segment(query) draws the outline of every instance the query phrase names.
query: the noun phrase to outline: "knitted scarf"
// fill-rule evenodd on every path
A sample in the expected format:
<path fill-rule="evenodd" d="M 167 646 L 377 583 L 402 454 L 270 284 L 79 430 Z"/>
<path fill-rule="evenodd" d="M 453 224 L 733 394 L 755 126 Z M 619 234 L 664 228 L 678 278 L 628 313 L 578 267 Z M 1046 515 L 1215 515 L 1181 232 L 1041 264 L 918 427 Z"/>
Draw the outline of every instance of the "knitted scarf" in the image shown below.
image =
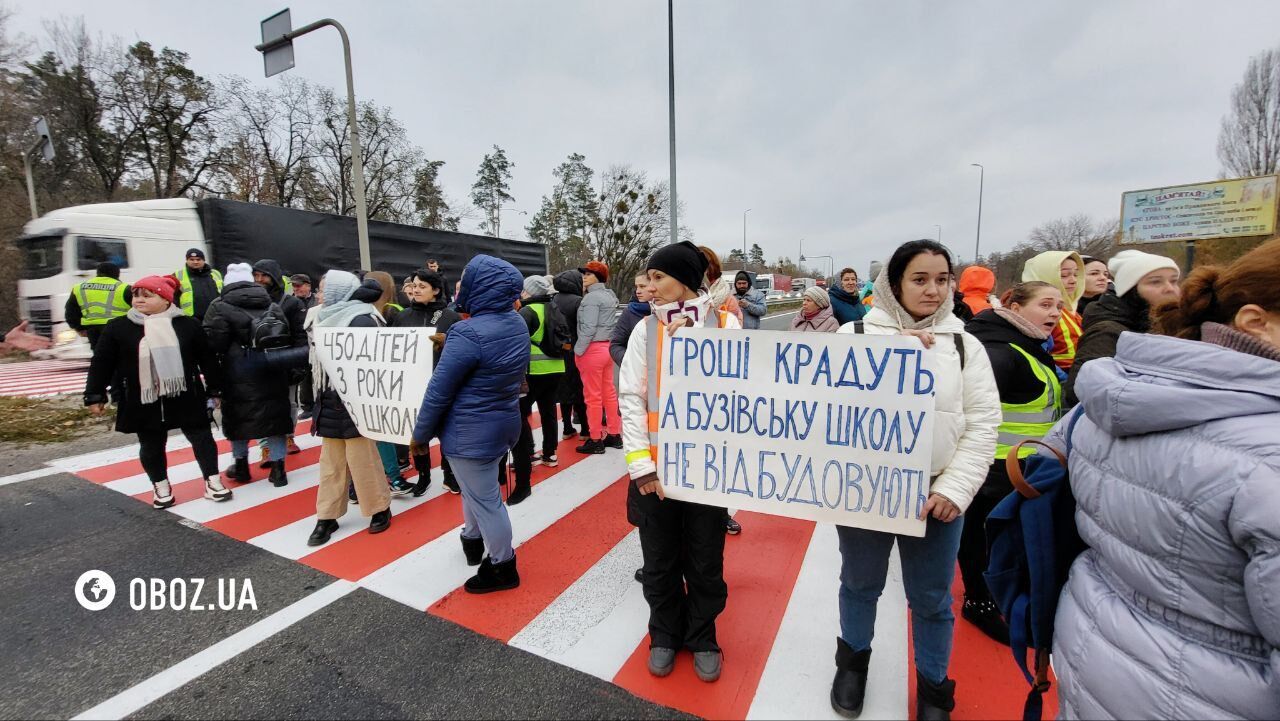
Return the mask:
<path fill-rule="evenodd" d="M 1012 310 L 1004 308 L 993 308 L 994 312 L 1023 334 L 1035 340 L 1043 341 L 1050 336 L 1050 332 L 1041 327 L 1036 326 Z"/>
<path fill-rule="evenodd" d="M 183 316 L 181 309 L 171 304 L 165 311 L 148 316 L 131 307 L 126 316 L 134 323 L 143 327 L 143 337 L 138 346 L 138 362 L 141 402 L 145 404 L 153 403 L 163 397 L 172 397 L 180 395 L 186 391 L 186 376 L 180 348 L 172 323 L 174 318 Z"/>

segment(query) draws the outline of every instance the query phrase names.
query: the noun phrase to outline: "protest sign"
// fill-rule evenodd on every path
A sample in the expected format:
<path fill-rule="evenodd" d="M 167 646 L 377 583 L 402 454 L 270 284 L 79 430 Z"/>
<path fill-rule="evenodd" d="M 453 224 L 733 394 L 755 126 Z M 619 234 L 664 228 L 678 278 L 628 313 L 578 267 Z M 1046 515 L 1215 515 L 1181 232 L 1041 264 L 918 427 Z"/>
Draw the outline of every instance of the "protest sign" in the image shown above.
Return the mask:
<path fill-rule="evenodd" d="M 657 468 L 668 498 L 923 537 L 926 523 L 917 519 L 929 492 L 934 406 L 932 356 L 912 337 L 853 334 L 820 334 L 687 328 L 673 336 L 663 335 L 657 414 Z"/>
<path fill-rule="evenodd" d="M 315 350 L 330 384 L 338 393 L 362 435 L 373 440 L 408 444 L 432 371 L 433 344 L 429 338 L 436 333 L 435 328 L 316 328 L 314 332 Z"/>

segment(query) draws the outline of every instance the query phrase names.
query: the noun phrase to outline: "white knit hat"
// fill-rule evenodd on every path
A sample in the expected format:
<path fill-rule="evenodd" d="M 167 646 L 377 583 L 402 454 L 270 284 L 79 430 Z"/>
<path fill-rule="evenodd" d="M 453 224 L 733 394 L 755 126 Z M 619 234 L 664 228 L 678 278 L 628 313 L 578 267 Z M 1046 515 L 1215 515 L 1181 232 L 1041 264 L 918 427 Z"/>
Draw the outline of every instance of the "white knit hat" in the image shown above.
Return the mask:
<path fill-rule="evenodd" d="M 815 286 L 811 286 L 803 292 L 803 297 L 813 301 L 820 308 L 826 308 L 830 306 L 830 302 L 828 294 L 825 288 Z"/>
<path fill-rule="evenodd" d="M 1108 263 L 1108 267 L 1113 279 L 1117 295 L 1123 295 L 1136 286 L 1144 276 L 1157 270 L 1168 269 L 1179 271 L 1179 267 L 1172 259 L 1138 250 L 1131 249 L 1122 251 L 1114 256 Z"/>
<path fill-rule="evenodd" d="M 252 267 L 247 263 L 233 263 L 228 265 L 226 274 L 224 280 L 225 284 L 229 284 L 239 282 L 254 282 Z"/>

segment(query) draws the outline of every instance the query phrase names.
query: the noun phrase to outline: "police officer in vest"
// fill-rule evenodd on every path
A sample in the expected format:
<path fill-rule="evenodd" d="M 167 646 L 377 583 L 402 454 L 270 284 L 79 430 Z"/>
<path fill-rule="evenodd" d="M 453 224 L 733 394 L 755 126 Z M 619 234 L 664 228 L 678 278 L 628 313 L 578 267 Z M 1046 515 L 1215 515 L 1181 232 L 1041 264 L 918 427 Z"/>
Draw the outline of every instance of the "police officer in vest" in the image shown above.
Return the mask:
<path fill-rule="evenodd" d="M 555 339 L 546 337 L 548 333 L 556 333 L 547 320 L 555 312 L 550 305 L 552 286 L 549 276 L 531 276 L 524 281 L 520 313 L 530 332 L 530 362 L 527 376 L 528 392 L 521 399 L 522 423 L 521 435 L 513 451 L 513 463 L 516 474 L 516 484 L 507 501 L 508 505 L 519 503 L 529 496 L 534 449 L 530 417 L 535 404 L 540 414 L 542 430 L 542 447 L 540 461 L 545 466 L 558 466 L 557 449 L 559 438 L 559 425 L 557 415 L 558 390 L 565 371 L 565 361 L 562 355 L 550 355 L 544 351 Z"/>
<path fill-rule="evenodd" d="M 126 314 L 131 307 L 130 290 L 128 285 L 119 280 L 120 270 L 116 263 L 104 262 L 97 265 L 95 277 L 77 285 L 73 288 L 64 310 L 64 318 L 70 327 L 88 338 L 91 348 L 95 347 L 104 327 L 108 321 Z"/>
<path fill-rule="evenodd" d="M 223 284 L 223 277 L 218 271 L 207 264 L 204 252 L 198 248 L 192 248 L 187 251 L 185 265 L 173 274 L 179 280 L 180 290 L 179 305 L 183 313 L 202 321 L 210 303 L 220 294 Z"/>
<path fill-rule="evenodd" d="M 1063 403 L 1062 374 L 1045 344 L 1062 317 L 1062 293 L 1057 287 L 1041 281 L 1027 281 L 1014 286 L 1002 299 L 1003 308 L 983 310 L 966 325 L 966 330 L 983 343 L 990 361 L 1001 400 L 1002 416 L 995 456 L 984 483 L 966 511 L 958 557 L 965 588 L 962 616 L 992 638 L 1006 645 L 1009 641 L 1009 629 L 992 598 L 982 575 L 989 565 L 984 529 L 986 516 L 1013 489 L 1006 468 L 1006 459 L 1013 446 L 1024 440 L 1042 438 L 1061 416 Z M 1019 451 L 1019 461 L 1034 453 L 1034 448 L 1025 447 Z"/>

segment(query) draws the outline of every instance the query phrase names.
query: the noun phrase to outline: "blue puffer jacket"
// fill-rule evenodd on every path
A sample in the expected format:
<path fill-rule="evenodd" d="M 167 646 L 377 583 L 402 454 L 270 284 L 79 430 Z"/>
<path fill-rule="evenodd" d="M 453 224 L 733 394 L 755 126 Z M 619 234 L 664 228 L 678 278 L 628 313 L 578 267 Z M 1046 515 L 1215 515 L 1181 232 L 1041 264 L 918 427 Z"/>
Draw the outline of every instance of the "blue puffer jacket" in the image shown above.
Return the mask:
<path fill-rule="evenodd" d="M 526 324 L 513 308 L 522 290 L 523 278 L 516 268 L 504 260 L 479 254 L 465 267 L 457 300 L 459 307 L 472 317 L 452 324 L 447 334 L 442 355 L 429 383 L 414 431 L 414 439 L 422 444 L 439 434 L 443 455 L 488 461 L 506 453 L 520 437 L 519 391 L 529 363 L 530 337 Z"/>
<path fill-rule="evenodd" d="M 1115 357 L 1093 360 L 1080 371 L 1076 386 L 1085 414 L 1075 428 L 1069 462 L 1079 531 L 1090 548 L 1074 562 L 1056 614 L 1052 664 L 1059 680 L 1060 718 L 1277 718 L 1280 704 L 1280 363 L 1211 344 L 1124 332 Z M 1061 423 L 1045 440 L 1063 449 Z"/>

